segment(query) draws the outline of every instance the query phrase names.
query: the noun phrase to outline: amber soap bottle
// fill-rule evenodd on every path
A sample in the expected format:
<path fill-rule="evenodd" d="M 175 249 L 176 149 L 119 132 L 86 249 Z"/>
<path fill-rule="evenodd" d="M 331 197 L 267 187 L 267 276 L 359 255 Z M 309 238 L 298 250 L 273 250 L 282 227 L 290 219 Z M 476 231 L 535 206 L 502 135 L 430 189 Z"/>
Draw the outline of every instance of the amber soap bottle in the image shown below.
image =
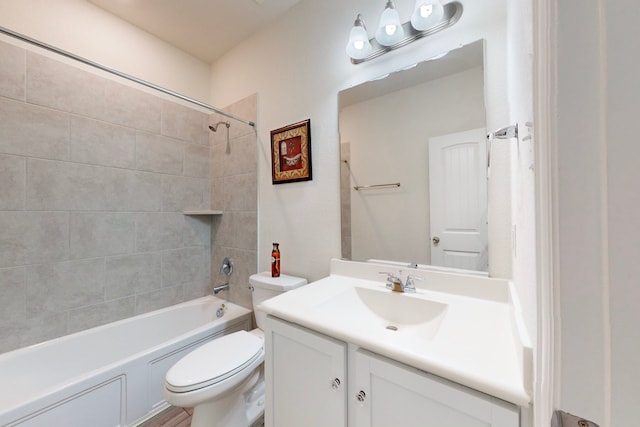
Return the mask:
<path fill-rule="evenodd" d="M 271 256 L 271 271 L 272 277 L 279 277 L 280 275 L 280 256 L 279 243 L 273 243 L 273 246 Z"/>

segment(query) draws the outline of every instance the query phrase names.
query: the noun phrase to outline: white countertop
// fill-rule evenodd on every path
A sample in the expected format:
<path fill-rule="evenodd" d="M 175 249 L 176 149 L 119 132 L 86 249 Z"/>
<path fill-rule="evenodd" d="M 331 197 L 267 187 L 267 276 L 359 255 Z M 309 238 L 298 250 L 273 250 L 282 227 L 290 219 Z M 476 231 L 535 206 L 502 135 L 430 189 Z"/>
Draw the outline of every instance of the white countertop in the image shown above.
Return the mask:
<path fill-rule="evenodd" d="M 396 268 L 381 264 L 331 260 L 331 274 L 327 277 L 264 302 L 257 309 L 279 318 L 356 345 L 373 352 L 521 406 L 529 406 L 532 378 L 532 352 L 522 328 L 521 315 L 514 301 L 509 282 L 505 280 L 432 271 Z M 387 293 L 391 307 L 396 302 L 417 302 L 391 298 L 413 298 L 426 300 L 447 306 L 435 323 L 435 335 L 422 333 L 418 335 L 389 330 L 356 314 L 351 320 L 335 302 L 354 287 L 365 288 L 372 291 Z M 405 278 L 407 273 L 425 278 L 416 282 L 417 293 L 413 294 L 393 293 L 385 288 L 386 278 L 379 271 L 390 271 Z"/>

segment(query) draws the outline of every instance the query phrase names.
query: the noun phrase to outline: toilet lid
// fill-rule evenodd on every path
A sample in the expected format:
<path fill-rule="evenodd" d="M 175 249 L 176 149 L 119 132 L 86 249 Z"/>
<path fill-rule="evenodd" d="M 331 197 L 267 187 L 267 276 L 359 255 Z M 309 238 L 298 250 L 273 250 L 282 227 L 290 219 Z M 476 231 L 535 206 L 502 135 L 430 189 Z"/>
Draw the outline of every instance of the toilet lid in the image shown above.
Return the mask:
<path fill-rule="evenodd" d="M 245 331 L 239 331 L 234 333 L 218 338 L 202 346 L 185 356 L 169 369 L 166 375 L 166 386 L 168 390 L 175 392 L 187 392 L 208 386 L 219 382 L 241 371 L 253 362 L 263 354 L 263 340 Z"/>

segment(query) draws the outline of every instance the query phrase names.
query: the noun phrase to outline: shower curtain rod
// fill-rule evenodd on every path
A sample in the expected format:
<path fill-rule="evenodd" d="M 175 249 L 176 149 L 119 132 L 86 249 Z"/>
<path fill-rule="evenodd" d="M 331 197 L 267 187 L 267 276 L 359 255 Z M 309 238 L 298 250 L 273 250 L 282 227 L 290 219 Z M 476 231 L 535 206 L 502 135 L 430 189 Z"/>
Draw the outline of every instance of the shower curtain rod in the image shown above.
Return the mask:
<path fill-rule="evenodd" d="M 153 89 L 196 105 L 215 112 L 224 116 L 255 127 L 255 123 L 238 117 L 210 105 L 149 82 L 85 58 L 55 47 L 18 33 L 0 26 L 0 32 L 6 35 L 58 54 L 120 77 Z"/>

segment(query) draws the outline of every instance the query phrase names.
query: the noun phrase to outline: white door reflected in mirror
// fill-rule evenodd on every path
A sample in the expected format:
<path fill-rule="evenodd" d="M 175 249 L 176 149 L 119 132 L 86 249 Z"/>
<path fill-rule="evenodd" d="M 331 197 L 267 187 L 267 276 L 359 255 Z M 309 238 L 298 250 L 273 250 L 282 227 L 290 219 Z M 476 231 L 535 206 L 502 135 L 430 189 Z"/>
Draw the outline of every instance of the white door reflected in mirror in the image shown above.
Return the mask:
<path fill-rule="evenodd" d="M 431 264 L 441 266 L 471 270 L 488 271 L 487 199 L 486 129 L 481 128 L 472 130 L 428 138 L 429 151 L 430 226 L 431 234 L 431 256 Z"/>

